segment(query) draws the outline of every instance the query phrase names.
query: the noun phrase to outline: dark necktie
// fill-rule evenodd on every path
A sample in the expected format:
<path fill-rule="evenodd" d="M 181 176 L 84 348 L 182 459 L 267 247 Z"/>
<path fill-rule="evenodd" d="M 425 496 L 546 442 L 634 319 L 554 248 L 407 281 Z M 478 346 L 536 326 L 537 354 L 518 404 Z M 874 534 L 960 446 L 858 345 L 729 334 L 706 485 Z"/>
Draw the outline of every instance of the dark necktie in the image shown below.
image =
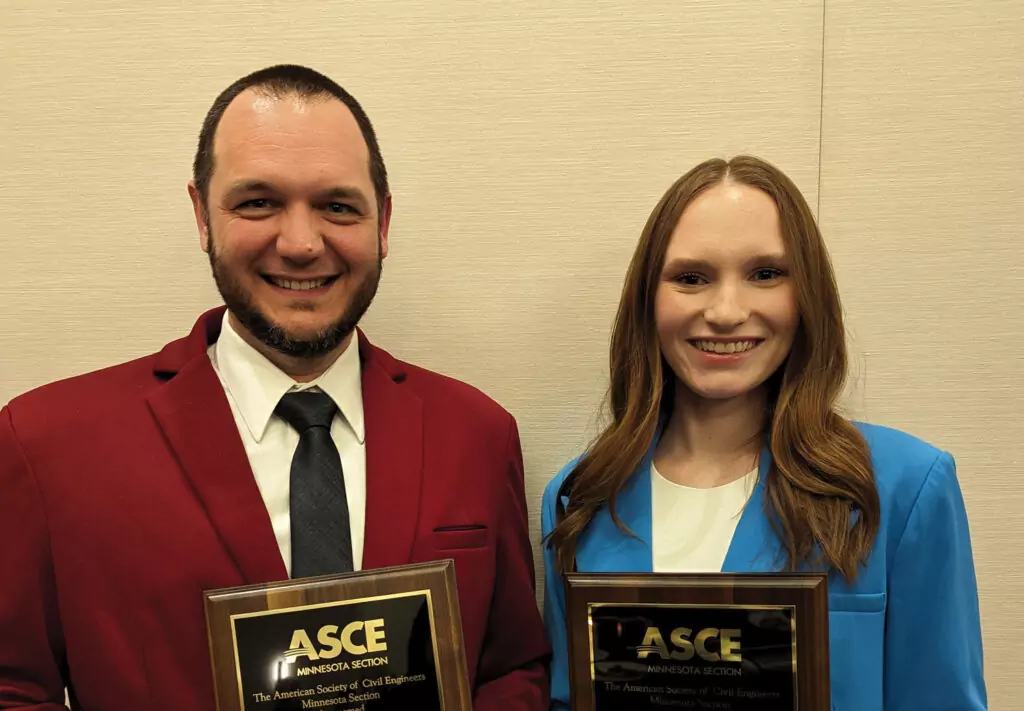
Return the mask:
<path fill-rule="evenodd" d="M 348 506 L 340 457 L 331 436 L 330 427 L 338 407 L 326 393 L 309 390 L 285 394 L 274 411 L 300 433 L 300 439 L 292 461 L 290 473 L 290 511 L 292 579 L 353 571 L 353 560 Z"/>

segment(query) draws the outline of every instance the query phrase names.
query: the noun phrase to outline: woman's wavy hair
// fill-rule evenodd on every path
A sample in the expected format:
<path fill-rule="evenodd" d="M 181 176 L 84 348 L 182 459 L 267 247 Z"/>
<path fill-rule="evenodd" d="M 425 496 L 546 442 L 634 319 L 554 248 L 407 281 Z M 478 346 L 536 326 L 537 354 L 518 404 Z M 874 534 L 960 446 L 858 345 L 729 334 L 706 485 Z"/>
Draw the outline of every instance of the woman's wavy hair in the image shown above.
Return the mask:
<path fill-rule="evenodd" d="M 661 198 L 646 223 L 628 269 L 610 342 L 610 422 L 572 468 L 559 489 L 555 526 L 545 543 L 554 549 L 559 573 L 573 571 L 577 540 L 600 509 L 607 506 L 617 526 L 631 536 L 615 512 L 616 497 L 638 469 L 654 439 L 662 415 L 670 411 L 676 377 L 662 356 L 655 327 L 654 298 L 670 238 L 686 207 L 708 188 L 728 181 L 753 187 L 769 195 L 776 205 L 794 281 L 800 321 L 789 356 L 767 383 L 769 390 L 767 436 L 772 460 L 765 479 L 767 514 L 786 548 L 785 569 L 826 565 L 852 581 L 859 565 L 866 561 L 879 525 L 880 507 L 868 445 L 854 425 L 837 413 L 836 403 L 847 377 L 847 352 L 840 299 L 830 259 L 811 210 L 795 184 L 775 166 L 755 157 L 739 156 L 727 161 L 716 158 L 699 164 L 676 181 Z"/>

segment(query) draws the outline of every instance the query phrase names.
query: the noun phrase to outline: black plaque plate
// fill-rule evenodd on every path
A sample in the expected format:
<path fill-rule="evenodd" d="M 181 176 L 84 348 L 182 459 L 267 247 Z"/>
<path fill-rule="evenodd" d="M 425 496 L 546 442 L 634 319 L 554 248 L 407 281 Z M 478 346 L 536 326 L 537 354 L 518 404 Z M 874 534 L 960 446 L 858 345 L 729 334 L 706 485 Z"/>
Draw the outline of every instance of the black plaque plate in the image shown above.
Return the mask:
<path fill-rule="evenodd" d="M 429 589 L 402 594 L 264 612 L 236 615 L 232 619 L 239 678 L 239 691 L 245 710 L 292 711 L 310 707 L 341 711 L 416 708 L 426 711 L 441 711 L 441 707 Z"/>
<path fill-rule="evenodd" d="M 727 709 L 731 711 L 756 711 L 768 708 L 794 709 L 796 675 L 796 644 L 795 619 L 792 607 L 770 607 L 683 606 L 595 604 L 590 607 L 595 711 L 605 711 L 680 708 Z"/>

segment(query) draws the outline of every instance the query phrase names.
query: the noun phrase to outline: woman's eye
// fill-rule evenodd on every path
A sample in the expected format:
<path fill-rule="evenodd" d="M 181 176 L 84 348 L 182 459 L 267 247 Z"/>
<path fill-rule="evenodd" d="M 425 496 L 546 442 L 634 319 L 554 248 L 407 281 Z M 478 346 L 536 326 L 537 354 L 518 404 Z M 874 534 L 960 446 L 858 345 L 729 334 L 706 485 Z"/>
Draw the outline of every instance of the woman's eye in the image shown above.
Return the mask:
<path fill-rule="evenodd" d="M 680 274 L 676 279 L 676 281 L 681 284 L 691 286 L 695 286 L 700 285 L 705 282 L 704 278 L 699 274 L 691 273 Z"/>
<path fill-rule="evenodd" d="M 770 280 L 778 277 L 783 274 L 780 270 L 773 268 L 761 268 L 754 271 L 754 278 L 757 280 Z"/>

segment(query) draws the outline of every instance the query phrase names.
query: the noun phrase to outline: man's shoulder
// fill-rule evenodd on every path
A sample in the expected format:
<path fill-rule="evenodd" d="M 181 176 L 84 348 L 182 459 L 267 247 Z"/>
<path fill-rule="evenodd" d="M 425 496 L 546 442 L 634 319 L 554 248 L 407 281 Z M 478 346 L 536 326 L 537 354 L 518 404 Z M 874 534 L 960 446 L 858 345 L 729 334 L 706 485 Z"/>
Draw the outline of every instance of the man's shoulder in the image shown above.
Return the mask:
<path fill-rule="evenodd" d="M 493 424 L 507 424 L 511 416 L 507 409 L 495 399 L 476 386 L 452 376 L 407 362 L 401 362 L 406 371 L 406 382 L 428 406 L 442 407 L 448 411 Z"/>
<path fill-rule="evenodd" d="M 36 387 L 14 397 L 5 407 L 20 432 L 51 431 L 58 432 L 75 423 L 94 423 L 101 420 L 107 412 L 123 408 L 128 400 L 142 400 L 161 381 L 154 375 L 154 367 L 158 354 L 153 353 L 91 371 L 59 379 Z"/>
<path fill-rule="evenodd" d="M 153 379 L 153 365 L 156 354 L 151 353 L 133 359 L 79 374 L 67 376 L 33 388 L 13 398 L 9 404 L 27 405 L 41 403 L 49 403 L 55 400 L 72 400 L 84 396 L 88 397 L 98 392 L 108 395 L 117 394 L 109 391 L 117 387 Z"/>
<path fill-rule="evenodd" d="M 442 413 L 446 416 L 480 425 L 507 428 L 513 418 L 509 411 L 494 398 L 478 387 L 458 378 L 399 358 L 379 346 L 372 346 L 376 364 L 382 367 L 394 381 L 411 389 L 424 405 L 428 415 Z"/>
<path fill-rule="evenodd" d="M 55 380 L 15 396 L 4 408 L 19 416 L 28 416 L 34 413 L 59 417 L 87 418 L 99 411 L 106 411 L 113 405 L 122 404 L 127 400 L 144 400 L 151 390 L 164 382 L 204 351 L 202 344 L 208 332 L 219 330 L 223 307 L 202 314 L 189 333 L 170 340 L 158 349 L 112 365 Z"/>

